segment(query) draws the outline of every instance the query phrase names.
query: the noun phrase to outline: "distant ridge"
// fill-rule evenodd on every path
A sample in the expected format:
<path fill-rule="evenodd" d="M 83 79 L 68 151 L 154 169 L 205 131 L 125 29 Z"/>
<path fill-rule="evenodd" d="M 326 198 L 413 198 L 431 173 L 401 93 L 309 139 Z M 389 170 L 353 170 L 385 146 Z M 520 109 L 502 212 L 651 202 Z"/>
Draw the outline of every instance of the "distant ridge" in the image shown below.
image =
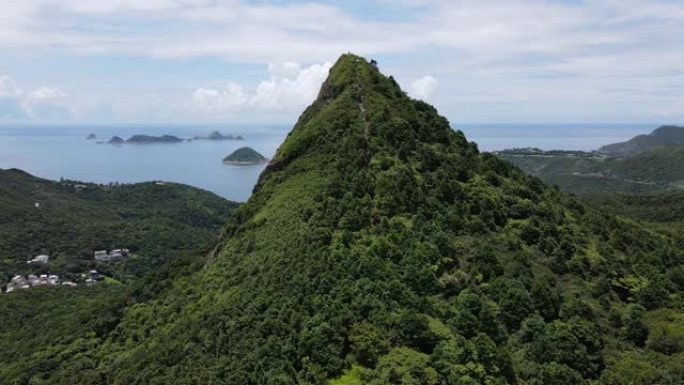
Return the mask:
<path fill-rule="evenodd" d="M 531 175 L 538 177 L 546 183 L 556 185 L 566 192 L 583 195 L 602 193 L 617 193 L 642 194 L 684 189 L 684 127 L 674 126 L 661 126 L 648 135 L 639 135 L 625 142 L 609 144 L 594 152 L 572 151 L 544 151 L 532 148 L 509 149 L 495 152 L 497 156 L 512 163 Z"/>
<path fill-rule="evenodd" d="M 240 135 L 230 135 L 232 134 L 225 135 L 218 131 L 214 131 L 207 136 L 196 136 L 192 139 L 195 140 L 200 140 L 204 139 L 209 140 L 244 140 L 244 138 Z"/>
<path fill-rule="evenodd" d="M 137 144 L 142 144 L 165 143 L 175 143 L 182 142 L 183 139 L 170 135 L 155 136 L 145 135 L 135 135 L 126 140 L 126 143 Z"/>
<path fill-rule="evenodd" d="M 658 128 L 648 135 L 639 135 L 625 142 L 611 144 L 601 147 L 597 152 L 601 154 L 618 157 L 627 157 L 636 155 L 647 151 L 658 146 L 684 145 L 684 126 L 665 125 Z"/>
<path fill-rule="evenodd" d="M 120 137 L 118 136 L 113 136 L 107 143 L 112 144 L 122 144 L 126 142 Z"/>

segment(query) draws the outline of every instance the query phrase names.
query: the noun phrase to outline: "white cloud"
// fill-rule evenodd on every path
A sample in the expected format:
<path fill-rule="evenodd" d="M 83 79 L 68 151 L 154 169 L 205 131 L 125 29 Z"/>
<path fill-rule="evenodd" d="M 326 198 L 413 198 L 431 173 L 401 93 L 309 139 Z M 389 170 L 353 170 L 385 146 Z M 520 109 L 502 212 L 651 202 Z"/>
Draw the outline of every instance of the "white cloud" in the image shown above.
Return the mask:
<path fill-rule="evenodd" d="M 17 87 L 13 79 L 7 75 L 0 75 L 0 98 L 13 98 L 18 96 L 21 92 Z"/>
<path fill-rule="evenodd" d="M 24 114 L 21 104 L 21 90 L 16 85 L 13 79 L 9 76 L 0 74 L 0 118 L 7 119 L 16 119 L 22 117 Z"/>
<path fill-rule="evenodd" d="M 414 98 L 419 99 L 426 101 L 429 101 L 433 95 L 437 87 L 438 83 L 436 78 L 430 75 L 427 75 L 415 80 L 410 84 L 409 91 L 409 95 Z"/>
<path fill-rule="evenodd" d="M 314 68 L 309 74 L 293 61 L 310 63 L 326 61 L 348 51 L 392 60 L 393 76 L 410 80 L 429 72 L 439 79 L 439 93 L 435 93 L 436 80 L 418 79 L 406 87 L 413 96 L 470 113 L 468 119 L 492 117 L 492 111 L 501 111 L 503 117 L 527 113 L 528 119 L 555 119 L 543 105 L 551 100 L 560 104 L 566 96 L 579 104 L 567 107 L 567 115 L 583 121 L 582 113 L 629 97 L 635 110 L 652 115 L 650 105 L 668 105 L 677 114 L 677 103 L 684 95 L 682 88 L 673 91 L 672 85 L 684 85 L 680 76 L 684 63 L 684 6 L 680 0 L 594 0 L 580 1 L 546 0 L 412 0 L 365 2 L 364 6 L 374 17 L 361 17 L 344 2 L 254 2 L 235 0 L 24 0 L 4 2 L 0 18 L 0 51 L 41 57 L 77 55 L 124 55 L 133 61 L 142 56 L 168 60 L 209 58 L 242 63 L 287 63 L 271 66 L 268 79 L 258 84 L 198 88 L 192 96 L 195 111 L 290 111 L 308 104 L 319 87 L 319 72 Z M 521 103 L 510 110 L 492 109 L 512 96 Z M 177 99 L 187 103 L 187 84 L 175 85 Z M 610 91 L 620 87 L 632 90 L 629 96 Z M 100 93 L 105 100 L 108 90 L 93 90 Z M 164 95 L 166 89 L 149 89 Z M 129 94 L 119 100 L 134 99 Z M 481 103 L 477 107 L 467 101 Z"/>
<path fill-rule="evenodd" d="M 245 108 L 249 99 L 241 86 L 233 82 L 229 82 L 225 88 L 221 89 L 217 89 L 199 88 L 192 93 L 192 98 L 196 106 L 200 109 L 206 111 L 237 111 Z"/>
<path fill-rule="evenodd" d="M 321 84 L 327 76 L 331 63 L 316 64 L 303 68 L 298 63 L 287 62 L 278 64 L 271 64 L 268 68 L 270 78 L 259 83 L 254 92 L 250 96 L 246 93 L 241 85 L 231 82 L 224 88 L 220 89 L 210 88 L 197 88 L 191 96 L 195 106 L 204 111 L 217 112 L 230 112 L 248 109 L 262 111 L 283 111 L 288 112 L 300 110 L 314 100 Z"/>
<path fill-rule="evenodd" d="M 41 87 L 37 89 L 28 93 L 27 98 L 31 100 L 39 100 L 43 101 L 50 100 L 58 100 L 66 98 L 69 95 L 58 88 Z"/>
<path fill-rule="evenodd" d="M 238 61 L 246 60 L 268 62 L 291 60 L 320 61 L 350 50 L 361 54 L 414 52 L 429 48 L 455 49 L 464 55 L 455 68 L 511 66 L 510 59 L 522 55 L 553 55 L 556 62 L 581 57 L 601 48 L 610 48 L 624 52 L 640 52 L 640 60 L 646 60 L 649 52 L 679 52 L 684 44 L 678 37 L 684 33 L 684 7 L 678 1 L 597 0 L 575 3 L 529 0 L 455 1 L 403 0 L 415 18 L 377 21 L 357 18 L 342 8 L 313 2 L 269 4 L 232 0 L 24 0 L 5 4 L 0 19 L 0 47 L 53 48 L 81 53 L 129 53 L 167 57 L 193 57 L 210 55 Z M 387 9 L 382 0 L 374 8 L 379 16 Z M 420 5 L 420 12 L 414 11 L 411 5 Z M 160 28 L 146 28 L 146 22 Z"/>
<path fill-rule="evenodd" d="M 270 79 L 259 84 L 251 100 L 251 105 L 258 109 L 282 111 L 298 111 L 313 101 L 317 94 L 321 84 L 327 76 L 331 65 L 330 61 L 322 64 L 315 64 L 303 69 L 297 63 L 287 63 L 280 65 L 269 65 Z"/>
<path fill-rule="evenodd" d="M 48 0 L 43 3 L 51 3 L 59 5 L 74 12 L 89 14 L 107 14 L 115 12 L 128 12 L 135 11 L 140 12 L 159 11 L 163 10 L 176 9 L 184 5 L 191 5 L 193 1 L 161 0 L 101 0 L 97 1 L 87 0 Z M 194 3 L 201 4 L 199 1 Z"/>
<path fill-rule="evenodd" d="M 66 118 L 70 116 L 70 109 L 67 103 L 68 94 L 58 88 L 42 87 L 29 91 L 24 91 L 18 87 L 12 77 L 5 75 L 0 75 L 0 118 L 21 120 L 22 119 L 31 119 Z"/>
<path fill-rule="evenodd" d="M 67 103 L 68 94 L 60 89 L 46 87 L 42 86 L 25 94 L 22 101 L 22 107 L 27 116 L 34 119 L 44 119 L 67 118 L 70 116 L 70 109 Z"/>

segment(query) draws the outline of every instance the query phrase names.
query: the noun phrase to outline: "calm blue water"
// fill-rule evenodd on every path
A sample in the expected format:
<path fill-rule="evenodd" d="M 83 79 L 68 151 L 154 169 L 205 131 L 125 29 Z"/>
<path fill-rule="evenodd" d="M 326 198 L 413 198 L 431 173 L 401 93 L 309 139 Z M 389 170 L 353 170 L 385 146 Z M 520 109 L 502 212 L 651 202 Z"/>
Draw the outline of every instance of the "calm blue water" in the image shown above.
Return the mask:
<path fill-rule="evenodd" d="M 0 126 L 0 168 L 18 168 L 40 177 L 51 179 L 63 178 L 100 183 L 117 182 L 128 183 L 155 180 L 178 182 L 206 189 L 231 200 L 246 201 L 264 166 L 231 166 L 222 164 L 222 159 L 238 147 L 249 146 L 270 158 L 284 139 L 290 127 L 286 126 L 275 127 L 161 126 L 47 126 Z M 657 125 L 453 125 L 464 131 L 469 139 L 477 142 L 481 150 L 489 151 L 515 147 L 538 147 L 544 149 L 568 149 L 593 150 L 605 144 L 626 140 L 636 135 L 652 131 Z M 113 135 L 119 135 L 125 139 L 134 134 L 148 134 L 153 135 L 170 134 L 185 138 L 209 134 L 214 129 L 226 134 L 243 135 L 245 141 L 196 141 L 173 144 L 134 145 L 113 146 L 85 140 L 86 134 L 95 133 L 99 140 L 107 140 Z"/>

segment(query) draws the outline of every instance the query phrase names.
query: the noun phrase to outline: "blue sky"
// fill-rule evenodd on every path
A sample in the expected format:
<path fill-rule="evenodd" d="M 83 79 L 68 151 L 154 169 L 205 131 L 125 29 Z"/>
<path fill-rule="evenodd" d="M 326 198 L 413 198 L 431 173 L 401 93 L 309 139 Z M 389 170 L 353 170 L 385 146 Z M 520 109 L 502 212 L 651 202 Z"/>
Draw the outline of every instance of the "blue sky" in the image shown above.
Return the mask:
<path fill-rule="evenodd" d="M 625 123 L 684 123 L 684 3 L 679 0 L 611 0 L 561 1 L 521 0 L 439 1 L 435 0 L 315 1 L 161 0 L 24 0 L 4 2 L 0 20 L 0 124 L 30 123 L 291 123 L 314 97 L 331 64 L 341 53 L 349 51 L 377 59 L 383 72 L 394 75 L 409 94 L 432 103 L 454 123 L 620 122 Z"/>

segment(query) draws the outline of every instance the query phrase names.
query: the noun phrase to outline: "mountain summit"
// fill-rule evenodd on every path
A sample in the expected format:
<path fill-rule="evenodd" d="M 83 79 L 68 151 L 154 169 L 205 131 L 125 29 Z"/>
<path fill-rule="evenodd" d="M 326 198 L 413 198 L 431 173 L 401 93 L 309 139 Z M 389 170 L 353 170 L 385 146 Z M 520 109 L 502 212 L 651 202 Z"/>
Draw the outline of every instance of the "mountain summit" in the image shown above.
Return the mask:
<path fill-rule="evenodd" d="M 467 145 L 462 134 L 453 135 L 446 119 L 438 115 L 434 108 L 425 103 L 409 99 L 392 77 L 387 77 L 380 73 L 375 62 L 370 63 L 357 55 L 346 54 L 341 56 L 331 69 L 328 77 L 323 83 L 317 99 L 303 112 L 294 128 L 279 149 L 265 176 L 275 169 L 279 169 L 304 153 L 310 155 L 318 150 L 316 147 L 340 140 L 356 148 L 365 150 L 360 154 L 367 164 L 372 158 L 374 150 L 378 150 L 382 147 L 403 147 L 406 152 L 411 143 L 400 143 L 402 134 L 407 134 L 406 140 L 424 142 L 456 141 L 462 147 Z"/>
<path fill-rule="evenodd" d="M 168 384 L 534 384 L 582 384 L 625 369 L 608 367 L 605 348 L 610 342 L 636 349 L 645 342 L 644 333 L 624 336 L 606 322 L 608 310 L 628 314 L 625 319 L 640 326 L 639 311 L 664 306 L 677 296 L 666 270 L 683 262 L 681 252 L 674 252 L 670 240 L 631 223 L 589 212 L 583 206 L 490 154 L 482 154 L 427 103 L 409 98 L 391 77 L 382 75 L 375 64 L 347 53 L 333 66 L 315 102 L 306 109 L 261 176 L 252 197 L 234 213 L 202 270 L 177 280 L 173 289 L 152 301 L 129 307 L 116 329 L 93 348 L 81 347 L 50 374 L 51 383 Z"/>

